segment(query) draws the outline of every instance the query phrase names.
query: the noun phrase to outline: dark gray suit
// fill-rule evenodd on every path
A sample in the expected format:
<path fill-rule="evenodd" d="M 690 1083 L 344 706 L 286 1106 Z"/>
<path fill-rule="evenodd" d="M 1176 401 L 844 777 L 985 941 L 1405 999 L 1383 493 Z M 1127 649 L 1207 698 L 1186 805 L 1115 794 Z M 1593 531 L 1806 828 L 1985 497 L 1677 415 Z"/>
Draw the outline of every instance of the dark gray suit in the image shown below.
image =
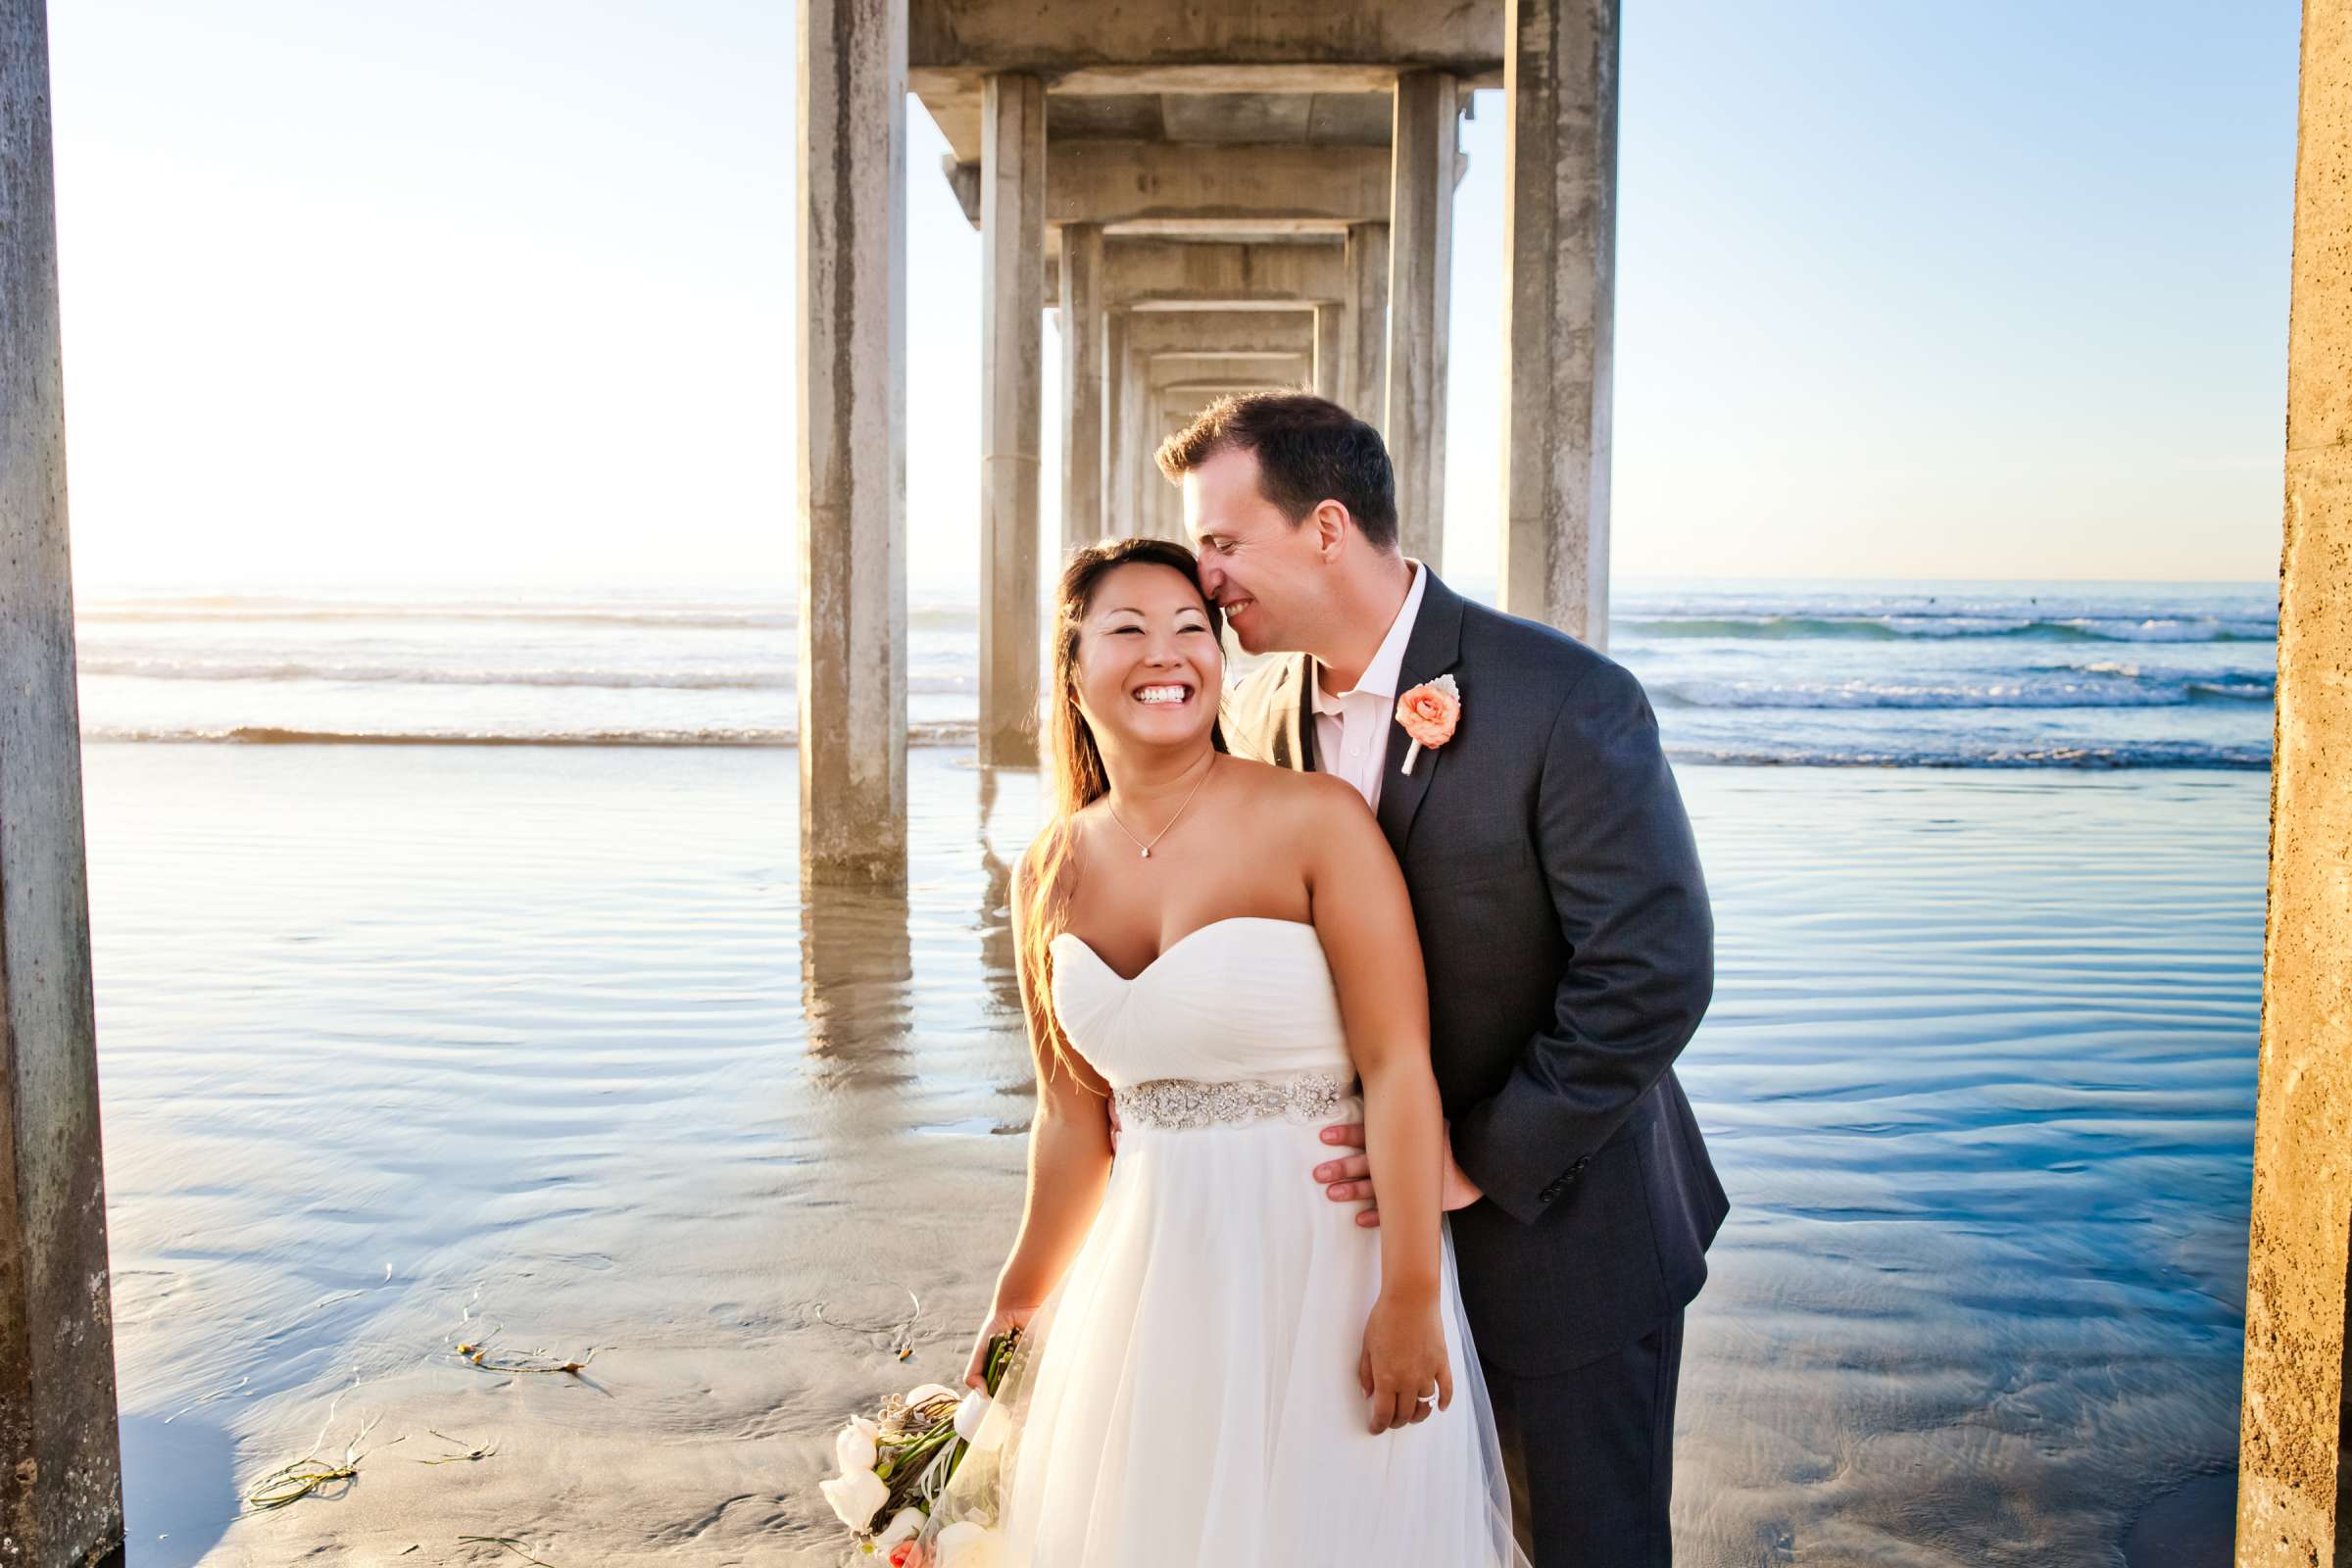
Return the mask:
<path fill-rule="evenodd" d="M 1705 1252 L 1729 1206 L 1672 1064 L 1699 1022 L 1712 994 L 1712 918 L 1690 831 L 1642 687 L 1625 669 L 1562 633 L 1462 600 L 1432 573 L 1402 662 L 1399 692 L 1450 670 L 1462 692 L 1462 715 L 1453 739 L 1399 774 L 1409 737 L 1393 725 L 1377 815 L 1407 881 L 1428 972 L 1434 1064 L 1458 1162 L 1487 1197 L 1450 1217 L 1464 1300 L 1512 1463 L 1522 1535 L 1541 1568 L 1646 1568 L 1671 1562 L 1665 1518 L 1682 1311 L 1706 1278 Z M 1287 654 L 1267 660 L 1227 700 L 1225 734 L 1236 753 L 1295 768 L 1314 766 L 1311 661 Z"/>

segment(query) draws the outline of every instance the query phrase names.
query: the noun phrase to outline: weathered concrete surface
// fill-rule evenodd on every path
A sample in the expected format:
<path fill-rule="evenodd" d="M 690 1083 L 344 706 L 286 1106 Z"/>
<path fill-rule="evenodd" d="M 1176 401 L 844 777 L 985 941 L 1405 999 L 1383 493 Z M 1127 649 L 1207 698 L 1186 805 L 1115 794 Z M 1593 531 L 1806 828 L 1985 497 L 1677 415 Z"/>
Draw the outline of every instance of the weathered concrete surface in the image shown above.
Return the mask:
<path fill-rule="evenodd" d="M 1209 152 L 1191 144 L 1152 141 L 1089 139 L 1055 142 L 1046 195 L 1048 221 L 1116 224 L 1162 218 L 1190 222 L 1204 218 L 1309 220 L 1338 224 L 1380 220 L 1389 215 L 1390 156 L 1380 147 L 1318 147 L 1291 144 L 1222 145 Z"/>
<path fill-rule="evenodd" d="M 1066 142 L 1088 138 L 1119 138 L 1199 144 L 1250 143 L 1386 147 L 1391 126 L 1390 96 L 1385 78 L 1376 90 L 1277 92 L 1075 92 L 1055 82 L 1049 96 L 1049 160 L 1060 155 Z M 954 164 L 976 166 L 981 153 L 982 74 L 916 73 L 910 84 L 954 152 Z"/>
<path fill-rule="evenodd" d="M 1148 502 L 1149 453 L 1155 440 L 1153 421 L 1157 414 L 1142 385 L 1146 359 L 1136 348 L 1149 317 L 1125 311 L 1116 313 L 1127 322 L 1122 354 L 1111 368 L 1119 387 L 1116 396 L 1119 414 L 1107 462 L 1113 492 L 1114 532 L 1123 536 L 1144 533 Z"/>
<path fill-rule="evenodd" d="M 1385 418 L 1390 269 L 1390 225 L 1384 222 L 1350 225 L 1345 244 L 1345 298 L 1349 335 L 1341 402 L 1359 417 L 1379 426 Z"/>
<path fill-rule="evenodd" d="M 1336 242 L 1290 242 L 1257 244 L 1179 241 L 1162 238 L 1123 238 L 1113 235 L 1105 243 L 1105 301 L 1110 307 L 1146 310 L 1259 309 L 1290 310 L 1324 302 L 1345 303 L 1348 281 L 1344 244 Z"/>
<path fill-rule="evenodd" d="M 0 1561 L 39 1568 L 86 1564 L 122 1548 L 123 1523 L 90 962 L 68 526 L 53 169 L 43 0 L 0 0 Z"/>
<path fill-rule="evenodd" d="M 1376 93 L 1385 99 L 1397 73 L 1428 62 L 1402 62 L 1382 64 L 1212 62 L 1204 64 L 1090 66 L 1053 73 L 1050 85 L 1054 98 L 1149 95 L 1236 96 L 1353 96 Z M 922 68 L 912 74 L 912 82 L 926 103 L 977 93 L 988 70 L 977 66 Z M 1479 68 L 1457 73 L 1465 88 L 1498 88 L 1501 84 L 1499 23 L 1495 44 Z"/>
<path fill-rule="evenodd" d="M 1348 331 L 1346 308 L 1335 303 L 1315 306 L 1313 315 L 1314 340 L 1312 353 L 1314 389 L 1317 395 L 1331 401 L 1339 401 L 1344 384 Z"/>
<path fill-rule="evenodd" d="M 1315 351 L 1314 308 L 1265 311 L 1152 312 L 1133 317 L 1129 340 L 1136 351 L 1147 356 L 1179 351 L 1197 351 L 1201 344 L 1229 345 L 1235 354 L 1305 356 Z"/>
<path fill-rule="evenodd" d="M 2346 1342 L 2348 1237 L 2352 1237 L 2352 0 L 2306 0 L 2289 335 L 2286 461 L 2272 846 L 2248 1279 L 2236 1561 L 2244 1568 L 2300 1568 L 2352 1561 L 2352 1521 L 2346 1518 Z"/>
<path fill-rule="evenodd" d="M 906 291 L 904 13 L 892 0 L 808 0 L 800 13 L 798 309 L 801 600 L 798 669 L 803 877 L 812 883 L 903 881 L 906 867 L 906 688 L 905 436 Z"/>
<path fill-rule="evenodd" d="M 1309 363 L 1303 356 L 1267 356 L 1240 357 L 1216 354 L 1168 354 L 1153 357 L 1149 363 L 1145 385 L 1153 392 L 1184 386 L 1247 387 L 1263 386 L 1297 386 L 1302 384 L 1309 372 Z"/>
<path fill-rule="evenodd" d="M 984 764 L 1024 765 L 1036 761 L 1036 707 L 1040 676 L 1040 503 L 1042 425 L 1042 341 L 1045 155 L 1045 91 L 1036 75 L 1008 74 L 989 77 L 983 172 L 982 503 L 979 755 Z"/>
<path fill-rule="evenodd" d="M 1119 467 L 1128 413 L 1126 405 L 1125 367 L 1134 317 L 1131 312 L 1103 311 L 1102 392 L 1101 481 L 1098 515 L 1101 534 L 1114 537 L 1127 532 L 1128 506 Z"/>
<path fill-rule="evenodd" d="M 909 0 L 910 58 L 920 69 L 965 71 L 1021 70 L 1055 77 L 1092 68 L 1167 68 L 1190 70 L 1222 65 L 1297 65 L 1320 68 L 1426 66 L 1468 74 L 1499 66 L 1499 0 L 1433 6 L 1410 0 L 1382 0 L 1334 8 L 1323 0 L 1279 0 L 1178 6 L 1108 6 L 1097 0 Z"/>
<path fill-rule="evenodd" d="M 1445 423 L 1447 364 L 1453 191 L 1458 174 L 1457 82 L 1445 72 L 1419 71 L 1399 76 L 1396 91 L 1392 196 L 1386 398 L 1380 424 L 1396 470 L 1400 546 L 1405 554 L 1442 568 L 1445 479 Z"/>
<path fill-rule="evenodd" d="M 1504 437 L 1498 598 L 1505 611 L 1551 624 L 1596 647 L 1605 646 L 1608 617 L 1610 438 L 1612 393 L 1618 76 L 1618 0 L 1508 0 L 1503 248 L 1508 274 L 1503 301 Z"/>
<path fill-rule="evenodd" d="M 1388 158 L 1384 149 L 1299 147 L 1283 144 L 1209 147 L 1205 144 L 1085 140 L 1049 144 L 1048 219 L 1054 224 L 1094 221 L 1124 235 L 1162 233 L 1188 237 L 1223 230 L 1228 238 L 1339 236 L 1349 222 L 1386 218 Z M 968 220 L 978 226 L 976 200 L 980 165 L 947 162 L 942 168 Z"/>
<path fill-rule="evenodd" d="M 1105 424 L 1104 392 L 1104 340 L 1106 321 L 1102 300 L 1102 233 L 1094 225 L 1070 225 L 1063 230 L 1057 317 L 1063 395 L 1061 527 L 1062 557 L 1103 533 Z"/>

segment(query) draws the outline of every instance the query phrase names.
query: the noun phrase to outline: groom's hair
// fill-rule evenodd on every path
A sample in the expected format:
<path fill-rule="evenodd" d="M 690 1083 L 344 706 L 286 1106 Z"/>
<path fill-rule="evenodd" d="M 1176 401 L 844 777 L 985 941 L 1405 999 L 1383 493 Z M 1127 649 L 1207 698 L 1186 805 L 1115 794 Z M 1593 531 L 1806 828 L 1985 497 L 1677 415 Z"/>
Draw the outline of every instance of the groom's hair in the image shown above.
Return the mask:
<path fill-rule="evenodd" d="M 1379 432 L 1333 401 L 1302 392 L 1266 391 L 1221 396 L 1156 450 L 1156 464 L 1171 483 L 1230 446 L 1252 452 L 1259 465 L 1261 493 L 1297 526 L 1325 499 L 1344 505 L 1367 542 L 1386 553 L 1396 550 L 1398 536 L 1394 466 Z"/>

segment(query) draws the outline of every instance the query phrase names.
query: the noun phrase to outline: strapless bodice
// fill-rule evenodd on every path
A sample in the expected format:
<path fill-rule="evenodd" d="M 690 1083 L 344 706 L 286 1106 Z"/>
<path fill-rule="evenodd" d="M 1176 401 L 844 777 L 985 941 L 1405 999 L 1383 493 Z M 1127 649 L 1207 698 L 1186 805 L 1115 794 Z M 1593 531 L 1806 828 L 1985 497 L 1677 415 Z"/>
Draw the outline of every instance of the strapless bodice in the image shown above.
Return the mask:
<path fill-rule="evenodd" d="M 1121 977 L 1082 939 L 1066 931 L 1054 937 L 1053 998 L 1055 1013 L 1073 1045 L 1115 1089 L 1162 1079 L 1219 1081 L 1286 1078 L 1305 1072 L 1352 1072 L 1331 971 L 1315 929 L 1302 921 L 1235 915 L 1210 922 L 1178 939 L 1133 978 Z"/>

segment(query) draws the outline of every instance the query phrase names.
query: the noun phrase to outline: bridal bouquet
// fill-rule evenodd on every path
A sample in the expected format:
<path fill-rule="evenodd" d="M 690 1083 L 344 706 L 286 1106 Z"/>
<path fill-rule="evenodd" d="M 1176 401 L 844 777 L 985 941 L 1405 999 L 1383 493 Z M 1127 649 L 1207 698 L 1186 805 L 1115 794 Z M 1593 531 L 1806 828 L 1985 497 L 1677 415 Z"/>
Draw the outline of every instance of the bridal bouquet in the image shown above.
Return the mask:
<path fill-rule="evenodd" d="M 874 1417 L 853 1414 L 834 1440 L 841 1474 L 819 1485 L 826 1501 L 858 1538 L 858 1552 L 895 1568 L 994 1568 L 1000 1555 L 995 1513 L 1000 1450 L 1011 1425 L 998 1401 L 1021 1336 L 1016 1328 L 991 1341 L 984 1370 L 985 1389 L 959 1393 L 936 1382 L 885 1397 Z"/>

